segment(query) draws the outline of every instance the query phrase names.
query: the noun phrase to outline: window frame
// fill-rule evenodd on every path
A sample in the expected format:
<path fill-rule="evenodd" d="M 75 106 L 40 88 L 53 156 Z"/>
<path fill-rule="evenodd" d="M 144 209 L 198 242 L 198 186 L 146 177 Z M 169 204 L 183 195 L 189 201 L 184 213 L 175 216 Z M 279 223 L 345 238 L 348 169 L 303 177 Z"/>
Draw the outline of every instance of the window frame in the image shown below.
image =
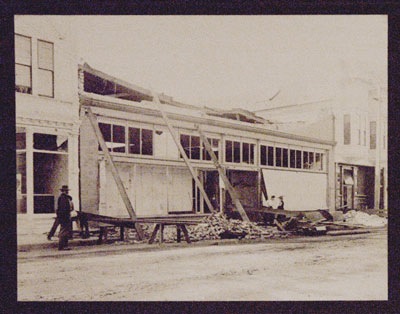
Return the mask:
<path fill-rule="evenodd" d="M 37 58 L 38 72 L 38 76 L 41 71 L 50 72 L 51 74 L 51 80 L 52 84 L 51 89 L 51 95 L 42 94 L 38 93 L 39 96 L 54 98 L 55 83 L 54 80 L 54 43 L 52 42 L 39 39 L 37 41 Z M 52 69 L 47 69 L 40 66 L 40 43 L 44 43 L 51 44 L 52 48 Z"/>
<path fill-rule="evenodd" d="M 16 57 L 14 61 L 15 70 L 16 72 L 16 69 L 17 65 L 29 68 L 30 80 L 30 86 L 23 86 L 17 85 L 16 79 L 15 82 L 15 88 L 16 92 L 28 94 L 32 94 L 32 89 L 33 91 L 32 84 L 32 37 L 16 33 L 14 33 L 14 41 L 15 43 L 16 39 L 17 36 L 22 37 L 29 39 L 30 49 L 30 57 L 29 59 L 30 65 L 18 62 Z M 28 90 L 26 93 L 18 89 L 21 88 L 28 88 Z M 16 52 L 15 50 L 15 54 L 16 56 Z"/>

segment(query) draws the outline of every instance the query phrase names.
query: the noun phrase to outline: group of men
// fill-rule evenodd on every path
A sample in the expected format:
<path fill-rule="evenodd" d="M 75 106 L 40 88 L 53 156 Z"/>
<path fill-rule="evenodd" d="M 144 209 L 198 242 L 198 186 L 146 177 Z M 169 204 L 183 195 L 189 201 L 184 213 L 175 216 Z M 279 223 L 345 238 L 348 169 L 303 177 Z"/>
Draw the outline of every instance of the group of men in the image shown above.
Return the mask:
<path fill-rule="evenodd" d="M 276 195 L 272 195 L 270 199 L 266 201 L 266 207 L 270 209 L 284 209 L 284 205 L 283 196 L 279 196 L 278 200 L 275 196 Z"/>

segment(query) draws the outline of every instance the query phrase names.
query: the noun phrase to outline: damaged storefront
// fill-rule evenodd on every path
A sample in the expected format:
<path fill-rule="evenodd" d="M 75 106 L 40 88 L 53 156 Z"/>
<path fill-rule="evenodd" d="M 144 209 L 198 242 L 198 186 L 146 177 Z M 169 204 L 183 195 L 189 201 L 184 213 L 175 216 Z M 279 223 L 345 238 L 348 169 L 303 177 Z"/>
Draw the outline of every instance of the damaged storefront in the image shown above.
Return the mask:
<path fill-rule="evenodd" d="M 80 95 L 81 113 L 80 142 L 80 183 L 81 207 L 83 211 L 101 215 L 123 217 L 128 215 L 108 159 L 101 147 L 93 125 L 98 127 L 126 193 L 138 217 L 149 217 L 182 214 L 205 214 L 213 212 L 237 210 L 238 201 L 246 211 L 261 208 L 267 197 L 274 195 L 284 195 L 288 209 L 334 209 L 334 190 L 329 183 L 330 169 L 334 169 L 328 157 L 333 146 L 332 142 L 291 135 L 269 129 L 267 121 L 253 116 L 241 109 L 226 115 L 222 112 L 184 104 L 174 101 L 171 97 L 161 94 L 159 98 L 161 109 L 154 101 L 152 92 L 109 76 L 86 65 L 80 66 Z M 167 121 L 162 111 L 168 116 Z"/>

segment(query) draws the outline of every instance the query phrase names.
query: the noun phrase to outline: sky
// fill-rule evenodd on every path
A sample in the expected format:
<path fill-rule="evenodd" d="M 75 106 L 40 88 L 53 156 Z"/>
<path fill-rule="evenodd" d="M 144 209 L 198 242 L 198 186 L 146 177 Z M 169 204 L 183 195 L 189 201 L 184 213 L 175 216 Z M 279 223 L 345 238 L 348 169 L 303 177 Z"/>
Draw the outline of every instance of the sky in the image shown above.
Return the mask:
<path fill-rule="evenodd" d="M 76 52 L 80 60 L 101 71 L 139 86 L 172 96 L 175 100 L 194 105 L 225 109 L 238 107 L 250 110 L 268 107 L 268 99 L 278 92 L 287 95 L 291 101 L 331 97 L 337 79 L 346 75 L 376 79 L 383 87 L 387 87 L 387 15 L 345 15 L 339 16 L 327 15 L 273 16 L 253 15 L 249 16 L 67 16 L 68 22 L 76 39 Z"/>

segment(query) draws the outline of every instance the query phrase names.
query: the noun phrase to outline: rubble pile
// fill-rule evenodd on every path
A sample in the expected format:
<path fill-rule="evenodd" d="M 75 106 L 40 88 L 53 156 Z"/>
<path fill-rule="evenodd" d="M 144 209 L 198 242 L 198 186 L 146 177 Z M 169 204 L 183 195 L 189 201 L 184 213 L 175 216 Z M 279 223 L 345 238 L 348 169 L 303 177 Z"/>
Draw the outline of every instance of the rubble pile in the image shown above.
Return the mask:
<path fill-rule="evenodd" d="M 227 219 L 225 215 L 221 213 L 213 214 L 204 218 L 198 225 L 189 227 L 189 233 L 192 241 L 211 240 L 223 238 L 243 238 L 247 239 L 268 238 L 279 236 L 280 237 L 286 236 L 286 233 L 279 232 L 276 228 L 272 227 L 266 228 L 260 226 L 252 222 L 246 222 L 234 219 Z"/>
<path fill-rule="evenodd" d="M 347 224 L 360 225 L 371 227 L 382 227 L 386 225 L 387 225 L 387 218 L 383 218 L 378 216 L 379 215 L 370 215 L 364 212 L 352 210 L 344 214 L 344 220 Z"/>

